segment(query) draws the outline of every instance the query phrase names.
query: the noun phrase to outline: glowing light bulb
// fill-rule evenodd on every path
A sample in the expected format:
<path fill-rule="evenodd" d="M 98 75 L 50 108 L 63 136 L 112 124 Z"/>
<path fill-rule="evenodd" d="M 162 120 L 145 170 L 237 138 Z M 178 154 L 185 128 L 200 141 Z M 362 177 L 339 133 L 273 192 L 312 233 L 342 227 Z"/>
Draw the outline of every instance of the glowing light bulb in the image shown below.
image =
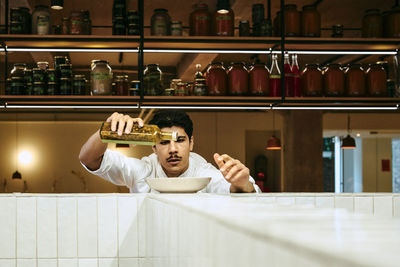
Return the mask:
<path fill-rule="evenodd" d="M 21 162 L 23 164 L 27 165 L 31 163 L 32 161 L 32 154 L 30 152 L 26 151 L 22 151 L 22 153 L 21 151 L 18 157 L 20 163 Z"/>

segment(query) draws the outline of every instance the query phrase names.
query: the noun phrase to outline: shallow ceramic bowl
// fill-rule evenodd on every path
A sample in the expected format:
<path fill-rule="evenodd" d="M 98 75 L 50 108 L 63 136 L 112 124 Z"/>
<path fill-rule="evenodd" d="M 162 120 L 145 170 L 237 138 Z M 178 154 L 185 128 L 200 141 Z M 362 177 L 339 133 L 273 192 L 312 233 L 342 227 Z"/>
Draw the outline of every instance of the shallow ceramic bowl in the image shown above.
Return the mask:
<path fill-rule="evenodd" d="M 161 193 L 194 193 L 205 188 L 210 181 L 211 181 L 211 177 L 195 177 L 175 178 L 169 177 L 171 178 L 147 178 L 146 181 L 151 188 Z"/>

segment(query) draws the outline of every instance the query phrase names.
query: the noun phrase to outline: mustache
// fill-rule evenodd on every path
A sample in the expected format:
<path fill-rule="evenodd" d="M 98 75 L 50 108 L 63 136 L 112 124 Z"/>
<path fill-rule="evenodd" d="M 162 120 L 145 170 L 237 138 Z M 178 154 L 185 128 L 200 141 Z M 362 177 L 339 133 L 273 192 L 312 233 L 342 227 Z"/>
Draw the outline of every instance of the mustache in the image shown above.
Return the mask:
<path fill-rule="evenodd" d="M 175 155 L 171 155 L 171 156 L 167 158 L 167 161 L 173 159 L 179 159 L 183 158 L 179 156 L 174 154 Z"/>

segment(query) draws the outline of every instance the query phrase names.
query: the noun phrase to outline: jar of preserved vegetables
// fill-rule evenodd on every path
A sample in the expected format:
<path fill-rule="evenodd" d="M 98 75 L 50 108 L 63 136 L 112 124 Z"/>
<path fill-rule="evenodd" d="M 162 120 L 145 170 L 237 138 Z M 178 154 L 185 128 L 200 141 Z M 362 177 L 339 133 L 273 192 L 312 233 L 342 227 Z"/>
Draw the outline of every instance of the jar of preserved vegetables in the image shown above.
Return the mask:
<path fill-rule="evenodd" d="M 250 25 L 248 20 L 242 20 L 241 22 L 240 20 L 239 27 L 239 36 L 250 36 Z"/>
<path fill-rule="evenodd" d="M 379 9 L 367 9 L 363 17 L 362 24 L 362 37 L 367 38 L 379 38 L 383 36 L 383 18 L 381 14 Z"/>
<path fill-rule="evenodd" d="M 33 82 L 41 82 L 45 83 L 46 81 L 46 74 L 45 70 L 44 70 L 40 68 L 33 68 L 32 71 L 33 78 Z"/>
<path fill-rule="evenodd" d="M 25 94 L 25 83 L 24 72 L 27 66 L 23 63 L 15 63 L 13 69 L 11 70 L 10 77 L 11 81 L 10 82 L 10 90 L 9 94 L 14 95 L 21 95 Z"/>
<path fill-rule="evenodd" d="M 285 35 L 288 36 L 299 36 L 300 34 L 300 14 L 297 9 L 297 6 L 294 4 L 288 4 L 284 6 L 285 17 L 284 15 L 285 21 Z"/>
<path fill-rule="evenodd" d="M 171 19 L 168 13 L 168 9 L 159 8 L 154 10 L 154 13 L 151 18 L 151 35 L 162 36 L 171 35 Z"/>
<path fill-rule="evenodd" d="M 111 95 L 112 93 L 112 87 L 111 87 L 113 75 L 112 70 L 108 63 L 108 61 L 104 60 L 97 60 L 92 62 L 91 75 L 91 94 L 94 95 Z"/>
<path fill-rule="evenodd" d="M 198 3 L 193 6 L 194 9 L 190 15 L 189 24 L 190 22 L 190 35 L 193 36 L 206 36 L 210 35 L 211 21 L 211 14 L 209 13 L 207 4 L 203 3 Z"/>
<path fill-rule="evenodd" d="M 180 21 L 172 21 L 171 24 L 171 35 L 174 36 L 182 36 L 182 22 Z"/>
<path fill-rule="evenodd" d="M 328 64 L 326 69 L 325 69 L 323 74 L 324 76 L 324 84 L 325 94 L 328 96 L 340 96 L 344 95 L 345 87 L 345 76 L 340 64 Z"/>
<path fill-rule="evenodd" d="M 305 37 L 318 37 L 320 36 L 321 28 L 321 21 L 320 14 L 317 9 L 315 5 L 304 5 L 301 14 L 301 35 Z"/>
<path fill-rule="evenodd" d="M 321 96 L 323 93 L 323 78 L 321 69 L 320 69 L 318 64 L 307 64 L 301 75 L 301 87 L 303 90 L 303 95 L 306 96 Z"/>
<path fill-rule="evenodd" d="M 234 62 L 230 67 L 228 71 L 229 93 L 231 95 L 236 95 L 238 96 L 247 95 L 248 91 L 248 72 L 243 62 Z"/>
<path fill-rule="evenodd" d="M 228 84 L 226 71 L 224 67 L 222 62 L 214 62 L 210 64 L 211 65 L 207 68 L 206 75 L 206 79 L 208 90 L 208 94 L 211 95 L 219 96 L 223 96 L 227 94 L 227 90 Z"/>
<path fill-rule="evenodd" d="M 49 22 L 50 17 L 48 16 L 43 16 L 39 15 L 38 17 L 37 15 L 37 34 L 40 35 L 46 35 L 50 34 L 50 20 Z"/>
<path fill-rule="evenodd" d="M 385 20 L 384 19 L 386 37 L 391 38 L 399 38 L 400 36 L 400 6 L 398 6 L 393 8 L 386 13 Z"/>
<path fill-rule="evenodd" d="M 178 82 L 176 86 L 176 90 L 174 90 L 174 95 L 177 96 L 183 96 L 188 95 L 187 90 L 187 84 L 184 82 Z"/>
<path fill-rule="evenodd" d="M 207 94 L 207 92 L 206 79 L 202 78 L 197 78 L 194 84 L 193 93 L 193 95 L 198 96 L 206 96 Z"/>
<path fill-rule="evenodd" d="M 48 25 L 48 29 L 52 28 L 51 27 L 50 22 L 50 14 L 49 7 L 45 5 L 36 5 L 34 10 L 32 14 L 32 34 L 38 34 L 38 18 L 39 16 L 43 16 L 47 18 Z"/>
<path fill-rule="evenodd" d="M 33 84 L 32 95 L 46 95 L 46 83 L 44 82 L 34 82 Z"/>
<path fill-rule="evenodd" d="M 72 77 L 72 65 L 68 63 L 66 64 L 62 64 L 58 67 L 60 67 L 60 78 L 67 78 L 71 79 Z"/>
<path fill-rule="evenodd" d="M 386 96 L 387 88 L 387 84 L 386 82 L 387 78 L 387 74 L 382 64 L 371 64 L 367 70 L 366 74 L 367 76 L 367 80 L 368 94 L 371 96 L 375 96 L 379 97 L 382 96 Z"/>
<path fill-rule="evenodd" d="M 49 63 L 44 61 L 41 61 L 36 63 L 38 68 L 40 68 L 44 70 L 45 71 L 48 69 Z"/>
<path fill-rule="evenodd" d="M 346 91 L 348 96 L 364 96 L 366 91 L 366 82 L 365 73 L 363 69 L 361 64 L 353 64 L 349 65 L 345 72 L 346 76 Z"/>
<path fill-rule="evenodd" d="M 47 69 L 47 82 L 52 82 L 56 83 L 57 81 L 56 73 L 55 69 Z"/>
<path fill-rule="evenodd" d="M 217 4 L 217 9 L 214 14 L 213 20 L 214 30 L 214 34 L 218 36 L 234 36 L 234 13 L 229 4 L 229 0 L 220 0 Z"/>
<path fill-rule="evenodd" d="M 124 95 L 128 95 L 129 87 L 128 81 L 125 79 L 124 75 L 117 75 L 115 81 L 115 83 L 116 95 L 120 95 L 120 96 Z"/>
<path fill-rule="evenodd" d="M 60 92 L 59 90 L 60 95 L 71 95 L 72 93 L 72 83 L 71 78 L 61 78 L 60 81 Z"/>
<path fill-rule="evenodd" d="M 23 23 L 18 21 L 11 21 L 10 24 L 10 34 L 21 34 L 25 33 L 23 31 Z"/>
<path fill-rule="evenodd" d="M 249 74 L 249 90 L 251 95 L 268 96 L 269 96 L 270 92 L 269 91 L 269 71 L 266 65 L 262 63 L 256 62 L 258 63 L 254 63 L 250 69 Z"/>
<path fill-rule="evenodd" d="M 125 17 L 115 17 L 113 23 L 113 27 L 112 34 L 115 35 L 124 35 L 126 34 L 126 30 Z"/>
<path fill-rule="evenodd" d="M 70 21 L 69 17 L 63 17 L 62 20 L 62 28 L 61 32 L 63 35 L 67 35 L 70 34 Z"/>
<path fill-rule="evenodd" d="M 32 69 L 29 69 L 25 68 L 24 73 L 24 81 L 25 85 L 27 84 L 31 84 L 32 86 L 33 82 Z M 27 94 L 29 94 L 28 92 Z"/>
<path fill-rule="evenodd" d="M 144 94 L 147 95 L 152 96 L 163 95 L 163 76 L 158 64 L 148 64 L 145 69 L 144 72 L 143 83 Z"/>
<path fill-rule="evenodd" d="M 57 83 L 53 82 L 48 82 L 47 87 L 47 95 L 57 95 L 58 93 L 58 87 Z"/>
<path fill-rule="evenodd" d="M 79 35 L 83 34 L 83 13 L 80 11 L 72 11 L 70 14 L 70 34 L 74 34 Z"/>
<path fill-rule="evenodd" d="M 75 95 L 85 95 L 86 93 L 86 82 L 85 75 L 77 74 L 75 74 L 73 79 L 72 88 L 72 93 Z"/>

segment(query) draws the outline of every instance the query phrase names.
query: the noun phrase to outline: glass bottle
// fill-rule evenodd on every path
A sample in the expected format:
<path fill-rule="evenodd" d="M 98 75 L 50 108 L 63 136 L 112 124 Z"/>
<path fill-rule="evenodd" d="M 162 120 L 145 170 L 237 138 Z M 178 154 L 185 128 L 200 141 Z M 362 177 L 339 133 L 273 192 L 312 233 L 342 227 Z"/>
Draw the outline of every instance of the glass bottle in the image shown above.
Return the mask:
<path fill-rule="evenodd" d="M 194 77 L 195 82 L 198 79 L 202 79 L 204 78 L 203 74 L 201 70 L 202 67 L 201 64 L 196 64 L 196 71 Z"/>
<path fill-rule="evenodd" d="M 270 81 L 269 80 L 270 76 L 269 71 L 267 67 L 264 63 L 258 62 L 257 62 L 253 64 L 254 65 L 250 68 L 249 75 L 249 90 L 251 95 L 264 96 L 269 96 L 270 94 L 269 86 Z"/>
<path fill-rule="evenodd" d="M 270 96 L 274 97 L 278 97 L 281 96 L 281 75 L 279 67 L 278 68 L 277 56 L 278 55 L 274 54 L 272 56 L 272 64 L 270 70 Z"/>
<path fill-rule="evenodd" d="M 113 74 L 111 68 L 106 60 L 97 60 L 92 63 L 91 74 L 91 94 L 94 95 L 111 95 L 112 91 L 112 86 L 111 88 Z"/>
<path fill-rule="evenodd" d="M 361 64 L 352 64 L 350 65 L 349 65 L 345 72 L 346 76 L 346 91 L 348 96 L 364 96 L 365 94 L 366 88 L 366 84 L 365 73 L 363 69 Z"/>
<path fill-rule="evenodd" d="M 144 82 L 143 86 L 144 92 L 145 95 L 152 96 L 162 95 L 163 93 L 163 84 L 162 80 L 163 76 L 162 72 L 160 69 L 158 64 L 148 64 L 145 69 L 144 72 L 143 82 Z"/>
<path fill-rule="evenodd" d="M 217 5 L 217 9 L 214 14 L 213 22 L 214 28 L 214 34 L 218 36 L 234 36 L 234 13 L 232 9 L 230 7 L 229 0 L 218 0 Z"/>
<path fill-rule="evenodd" d="M 161 131 L 159 127 L 155 125 L 149 125 L 145 124 L 143 127 L 139 127 L 137 123 L 134 123 L 130 134 L 123 133 L 120 137 L 116 131 L 111 131 L 111 122 L 103 122 L 100 131 L 100 136 L 103 143 L 122 143 L 129 144 L 150 145 L 154 145 L 158 143 L 163 140 L 170 140 L 177 141 L 178 132 L 165 132 Z"/>
<path fill-rule="evenodd" d="M 316 5 L 304 5 L 301 14 L 301 35 L 305 37 L 320 37 L 321 27 L 321 18 Z"/>
<path fill-rule="evenodd" d="M 293 77 L 291 67 L 289 58 L 289 54 L 286 52 L 284 55 L 284 72 L 285 90 L 285 96 L 289 97 L 293 97 L 294 95 L 293 81 Z"/>
<path fill-rule="evenodd" d="M 300 75 L 301 75 L 297 59 L 297 54 L 293 54 L 292 59 L 292 64 L 291 68 L 293 81 L 293 95 L 294 97 L 298 97 L 302 96 L 301 86 L 301 82 Z"/>
<path fill-rule="evenodd" d="M 323 93 L 323 78 L 321 69 L 320 69 L 318 64 L 306 64 L 305 68 L 301 74 L 301 86 L 303 93 L 304 96 L 321 96 Z"/>
<path fill-rule="evenodd" d="M 218 96 L 223 96 L 227 94 L 227 74 L 222 62 L 212 62 L 208 68 L 207 67 L 206 76 L 206 82 L 208 87 L 208 91 L 209 95 Z"/>
<path fill-rule="evenodd" d="M 228 71 L 229 93 L 229 95 L 240 96 L 247 95 L 248 91 L 248 71 L 245 66 L 243 62 L 233 62 Z"/>
<path fill-rule="evenodd" d="M 151 18 L 151 35 L 160 36 L 172 35 L 171 34 L 171 19 L 168 13 L 168 9 L 159 8 L 158 9 L 154 9 L 154 13 Z"/>
<path fill-rule="evenodd" d="M 210 35 L 211 21 L 211 14 L 209 13 L 207 4 L 203 3 L 198 3 L 193 6 L 194 9 L 190 15 L 189 23 L 190 25 L 190 35 L 193 36 L 206 36 Z"/>

